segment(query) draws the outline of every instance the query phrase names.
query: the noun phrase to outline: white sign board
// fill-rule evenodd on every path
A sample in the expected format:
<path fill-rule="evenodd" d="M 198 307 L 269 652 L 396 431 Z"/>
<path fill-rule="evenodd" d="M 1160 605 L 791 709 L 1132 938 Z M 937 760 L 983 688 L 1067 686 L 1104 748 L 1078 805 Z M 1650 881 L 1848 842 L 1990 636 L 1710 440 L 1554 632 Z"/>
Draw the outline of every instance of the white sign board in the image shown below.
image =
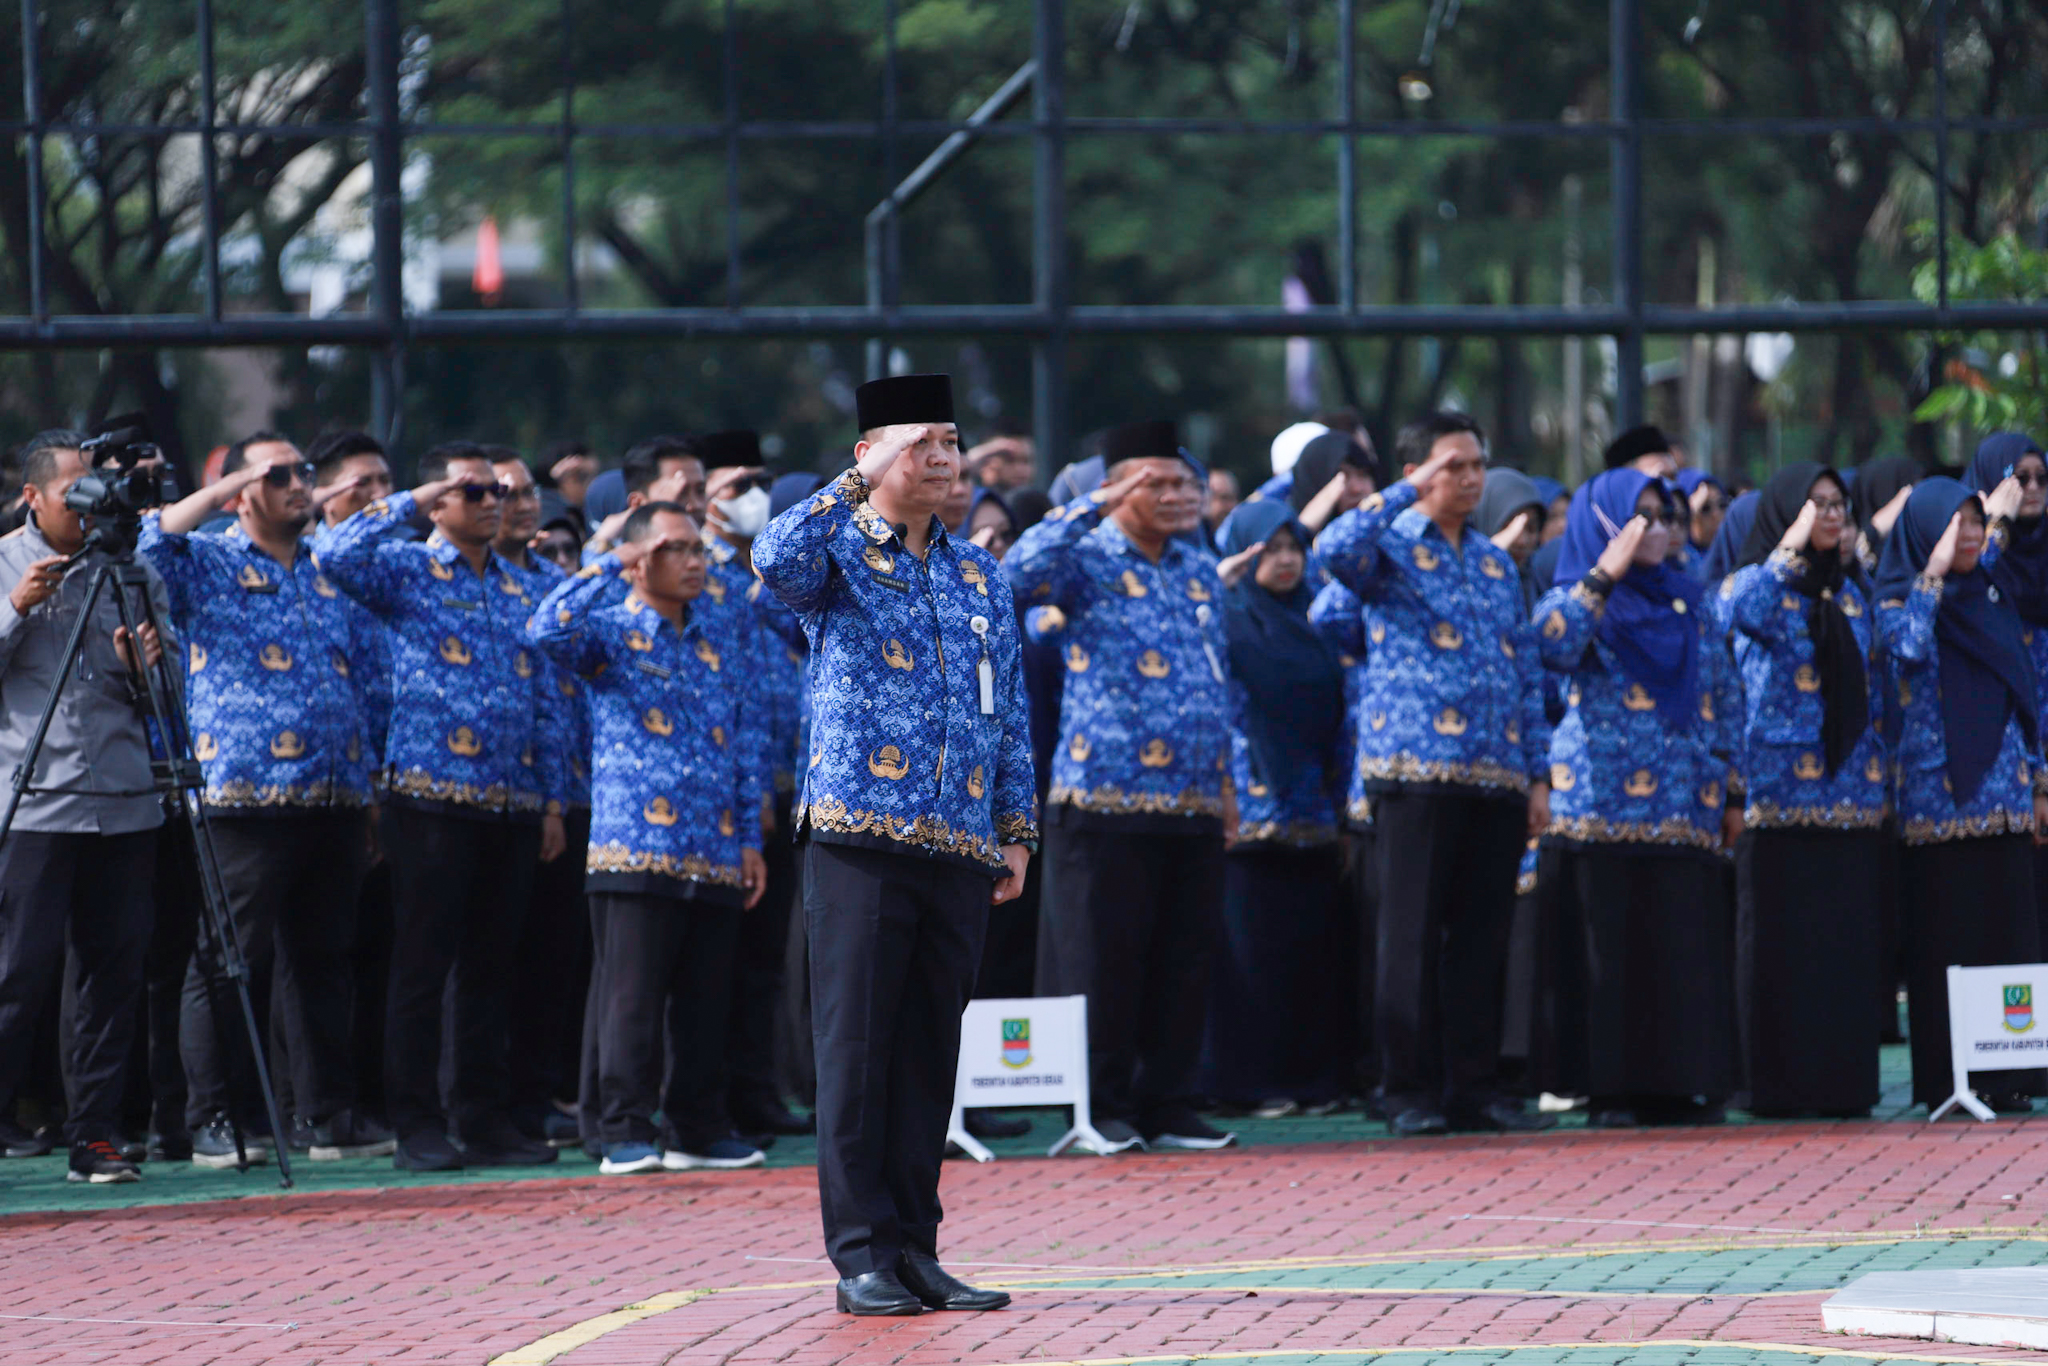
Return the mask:
<path fill-rule="evenodd" d="M 1954 1094 L 1930 1114 L 1930 1123 L 1959 1106 L 1986 1122 L 1995 1115 L 1969 1091 L 1968 1073 L 2048 1067 L 2048 1024 L 2042 1021 L 2042 1007 L 2048 1004 L 2048 963 L 1985 967 L 1948 967 L 1947 974 Z"/>
<path fill-rule="evenodd" d="M 1075 1125 L 1049 1152 L 1054 1156 L 1084 1137 L 1096 1147 L 1115 1148 L 1093 1130 L 1089 1096 L 1086 996 L 971 1000 L 964 1012 L 950 1140 L 980 1162 L 993 1161 L 993 1154 L 964 1130 L 963 1111 L 968 1108 L 1073 1105 Z"/>

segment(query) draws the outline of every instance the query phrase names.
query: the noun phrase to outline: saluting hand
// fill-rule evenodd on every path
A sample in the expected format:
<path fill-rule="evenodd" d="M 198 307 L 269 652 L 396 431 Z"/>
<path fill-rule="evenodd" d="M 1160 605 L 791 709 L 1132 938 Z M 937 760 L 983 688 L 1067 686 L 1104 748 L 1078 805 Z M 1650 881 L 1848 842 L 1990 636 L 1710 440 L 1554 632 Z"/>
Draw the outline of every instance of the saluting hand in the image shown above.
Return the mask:
<path fill-rule="evenodd" d="M 353 491 L 362 486 L 366 476 L 356 475 L 323 487 L 316 488 L 310 497 L 313 510 L 318 511 L 331 501 Z"/>
<path fill-rule="evenodd" d="M 1781 538 L 1778 548 L 1796 553 L 1806 548 L 1810 541 L 1812 529 L 1818 517 L 1817 505 L 1810 499 L 1804 503 L 1800 512 Z"/>
<path fill-rule="evenodd" d="M 1962 523 L 1960 511 L 1950 522 L 1928 558 L 1925 568 L 1925 574 L 1938 579 L 1944 577 L 1952 566 Z"/>
<path fill-rule="evenodd" d="M 1405 475 L 1406 480 L 1416 487 L 1419 494 L 1427 495 L 1435 479 L 1461 451 L 1455 443 L 1439 443 L 1438 448 L 1421 464 Z"/>
<path fill-rule="evenodd" d="M 1227 588 L 1235 588 L 1254 567 L 1257 559 L 1265 548 L 1266 543 L 1261 541 L 1219 561 L 1217 567 L 1218 576 Z"/>
<path fill-rule="evenodd" d="M 933 428 L 927 424 L 898 424 L 885 427 L 876 441 L 867 444 L 867 449 L 857 457 L 856 468 L 871 488 L 881 481 L 903 453 L 917 446 L 933 434 Z"/>
<path fill-rule="evenodd" d="M 1609 542 L 1594 566 L 1608 576 L 1610 580 L 1618 582 L 1628 571 L 1634 561 L 1634 555 L 1649 527 L 1649 521 L 1640 514 L 1629 520 Z"/>
<path fill-rule="evenodd" d="M 1510 550 L 1523 533 L 1529 520 L 1529 511 L 1525 509 L 1515 516 L 1489 539 L 1498 549 Z"/>
<path fill-rule="evenodd" d="M 991 904 L 999 905 L 1019 897 L 1024 888 L 1030 850 L 1020 844 L 1008 844 L 1000 847 L 999 851 L 1008 873 L 994 883 L 991 896 Z"/>
<path fill-rule="evenodd" d="M 1988 521 L 2008 520 L 2016 516 L 2020 508 L 2024 495 L 2023 487 L 2016 477 L 2007 476 L 1984 499 L 1984 511 Z"/>
<path fill-rule="evenodd" d="M 1107 515 L 1115 510 L 1130 496 L 1149 484 L 1159 480 L 1159 475 L 1150 466 L 1142 464 L 1137 470 L 1112 483 L 1103 485 L 1098 491 L 1100 498 L 1099 506 L 1102 514 Z"/>

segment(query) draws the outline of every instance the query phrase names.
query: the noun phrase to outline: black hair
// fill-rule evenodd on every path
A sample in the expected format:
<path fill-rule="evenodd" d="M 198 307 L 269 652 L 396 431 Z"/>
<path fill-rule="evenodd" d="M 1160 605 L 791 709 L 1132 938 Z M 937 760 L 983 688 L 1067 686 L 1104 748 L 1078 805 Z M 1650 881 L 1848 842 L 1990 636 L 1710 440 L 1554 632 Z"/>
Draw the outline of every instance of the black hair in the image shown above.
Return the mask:
<path fill-rule="evenodd" d="M 1482 426 L 1467 414 L 1446 410 L 1439 410 L 1407 424 L 1400 429 L 1395 442 L 1395 464 L 1400 467 L 1411 465 L 1420 466 L 1427 461 L 1436 442 L 1444 437 L 1464 433 L 1470 433 L 1483 450 L 1486 444 Z"/>
<path fill-rule="evenodd" d="M 490 448 L 475 442 L 463 440 L 441 443 L 429 449 L 419 458 L 417 473 L 421 483 L 432 483 L 446 478 L 449 466 L 457 461 L 491 461 Z"/>
<path fill-rule="evenodd" d="M 220 472 L 223 476 L 234 473 L 246 466 L 248 449 L 256 444 L 276 443 L 292 444 L 290 438 L 274 430 L 262 429 L 241 438 L 230 446 L 223 460 Z"/>
<path fill-rule="evenodd" d="M 621 471 L 627 494 L 643 494 L 660 476 L 661 461 L 671 459 L 690 459 L 702 462 L 702 458 L 690 437 L 679 435 L 660 435 L 640 442 L 629 449 L 622 460 Z"/>
<path fill-rule="evenodd" d="M 485 454 L 484 458 L 488 459 L 493 465 L 504 464 L 526 464 L 525 457 L 514 448 L 500 444 L 484 443 L 479 446 Z"/>
<path fill-rule="evenodd" d="M 643 503 L 631 512 L 622 526 L 619 539 L 623 543 L 636 543 L 645 539 L 651 534 L 651 526 L 656 515 L 667 513 L 688 518 L 688 514 L 679 504 L 663 500 Z"/>
<path fill-rule="evenodd" d="M 568 458 L 575 456 L 586 456 L 595 458 L 596 452 L 588 441 L 581 438 L 567 438 L 550 443 L 532 463 L 532 473 L 536 483 L 543 488 L 554 488 L 558 485 L 552 472 L 555 465 Z"/>
<path fill-rule="evenodd" d="M 82 433 L 67 429 L 49 429 L 33 435 L 19 448 L 18 461 L 24 486 L 33 485 L 39 488 L 53 481 L 57 472 L 57 457 L 62 451 L 79 449 L 88 438 Z"/>
<path fill-rule="evenodd" d="M 344 460 L 359 455 L 374 455 L 385 458 L 387 453 L 382 443 L 368 433 L 355 430 L 338 430 L 324 433 L 315 440 L 307 452 L 307 459 L 315 465 L 320 481 L 325 482 L 334 477 Z"/>

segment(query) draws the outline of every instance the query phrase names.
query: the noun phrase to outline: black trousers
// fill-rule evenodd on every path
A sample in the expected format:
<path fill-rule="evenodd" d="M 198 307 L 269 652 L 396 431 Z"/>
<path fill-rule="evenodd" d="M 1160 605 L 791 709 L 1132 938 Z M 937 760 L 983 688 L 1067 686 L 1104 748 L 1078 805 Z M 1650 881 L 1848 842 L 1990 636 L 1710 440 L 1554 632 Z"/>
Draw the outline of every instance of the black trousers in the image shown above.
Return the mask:
<path fill-rule="evenodd" d="M 792 815 L 787 797 L 777 799 L 777 831 L 763 841 L 768 881 L 762 901 L 740 919 L 727 1031 L 729 1110 L 744 1121 L 784 1104 L 777 1074 L 776 1038 L 797 882 L 796 849 L 788 834 Z"/>
<path fill-rule="evenodd" d="M 592 922 L 601 926 L 602 961 L 595 975 L 602 979 L 599 1056 L 602 1141 L 609 1143 L 666 1139 L 682 1150 L 696 1152 L 732 1131 L 725 1109 L 726 1038 L 742 919 L 749 914 L 736 906 L 645 894 L 593 893 L 590 898 Z M 662 1136 L 654 1119 L 657 1109 L 666 1117 L 670 1133 Z"/>
<path fill-rule="evenodd" d="M 1348 1048 L 1346 1079 L 1353 1094 L 1369 1098 L 1378 1088 L 1379 1064 L 1374 1027 L 1377 932 L 1380 877 L 1376 832 L 1371 827 L 1353 830 L 1346 834 L 1342 894 L 1345 904 L 1343 963 L 1345 974 L 1346 1043 Z"/>
<path fill-rule="evenodd" d="M 1043 904 L 1038 985 L 1045 995 L 1087 994 L 1092 1116 L 1144 1125 L 1194 1103 L 1213 955 L 1221 930 L 1225 876 L 1221 833 L 1171 834 L 1117 830 L 1078 824 L 1054 824 L 1047 830 L 1046 859 L 1057 896 Z"/>
<path fill-rule="evenodd" d="M 124 1131 L 176 1132 L 184 1127 L 188 1086 L 180 1049 L 182 998 L 202 907 L 199 879 L 189 820 L 176 815 L 159 831 L 154 919 L 146 958 L 142 1024 L 138 1027 L 126 1091 Z"/>
<path fill-rule="evenodd" d="M 357 901 L 356 932 L 352 953 L 352 971 L 355 993 L 352 1051 L 359 1111 L 380 1117 L 388 1114 L 384 1094 L 384 1049 L 395 922 L 390 861 L 381 848 L 381 824 L 380 849 L 364 875 Z"/>
<path fill-rule="evenodd" d="M 72 980 L 74 1011 L 67 1037 L 66 1079 L 70 1102 L 66 1136 L 71 1142 L 111 1138 L 116 1135 L 143 987 L 152 918 L 157 830 L 115 835 L 14 831 L 0 846 L 0 1114 L 9 1113 L 33 1054 L 34 1040 L 45 1006 L 65 975 L 67 948 L 75 966 Z"/>
<path fill-rule="evenodd" d="M 1493 1095 L 1498 1075 L 1505 965 L 1519 863 L 1526 837 L 1526 805 L 1519 800 L 1408 791 L 1396 788 L 1375 797 L 1375 825 L 1381 875 L 1376 948 L 1374 1031 L 1378 1046 L 1384 1107 L 1390 1116 L 1408 1108 L 1484 1102 Z"/>
<path fill-rule="evenodd" d="M 395 925 L 386 1027 L 386 1099 L 393 1127 L 400 1137 L 443 1128 L 451 1117 L 461 1126 L 504 1112 L 509 1092 L 506 1047 L 511 960 L 531 895 L 539 845 L 538 825 L 497 818 L 473 818 L 393 804 L 384 808 L 383 843 L 392 867 Z M 442 1000 L 453 981 L 451 1115 L 444 1112 L 437 1082 L 442 1045 Z"/>
<path fill-rule="evenodd" d="M 510 1101 L 521 1109 L 535 1109 L 575 1094 L 581 1021 L 590 969 L 589 909 L 583 886 L 591 815 L 587 808 L 576 808 L 565 817 L 566 850 L 551 863 L 537 863 L 531 903 L 513 963 L 513 997 L 520 1005 L 510 1016 Z"/>
<path fill-rule="evenodd" d="M 231 919 L 260 1002 L 266 985 L 283 1035 L 292 1106 L 300 1117 L 318 1125 L 355 1103 L 352 1033 L 354 998 L 352 958 L 359 887 L 367 859 L 365 814 L 348 811 L 265 817 L 211 817 L 209 822 Z M 257 1113 L 246 1034 L 233 985 L 223 979 L 210 982 L 196 959 L 187 975 L 181 1014 L 181 1050 L 188 1082 L 187 1121 L 194 1127 L 229 1109 L 253 1119 Z"/>
<path fill-rule="evenodd" d="M 818 1165 L 821 1207 L 828 1255 L 843 1278 L 894 1268 L 905 1248 L 936 1255 L 939 1177 L 954 1090 L 962 1015 L 974 981 L 989 909 L 991 876 L 957 864 L 852 846 L 809 842 L 803 846 L 806 925 L 809 937 L 817 1085 Z"/>

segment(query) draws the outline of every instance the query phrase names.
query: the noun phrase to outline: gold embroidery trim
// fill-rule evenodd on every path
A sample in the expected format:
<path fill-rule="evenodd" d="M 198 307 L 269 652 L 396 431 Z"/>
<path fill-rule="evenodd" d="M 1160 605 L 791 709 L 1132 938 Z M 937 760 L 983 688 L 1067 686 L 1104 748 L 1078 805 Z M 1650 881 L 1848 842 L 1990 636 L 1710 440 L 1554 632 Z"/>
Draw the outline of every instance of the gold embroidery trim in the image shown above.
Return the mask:
<path fill-rule="evenodd" d="M 410 768 L 401 773 L 389 775 L 386 786 L 391 793 L 423 800 L 430 800 L 494 811 L 508 810 L 538 815 L 542 810 L 542 797 L 538 793 L 513 790 L 501 783 L 482 788 L 468 783 L 439 780 L 420 768 Z"/>
<path fill-rule="evenodd" d="M 1340 837 L 1336 826 L 1327 822 L 1297 821 L 1284 822 L 1266 821 L 1254 823 L 1239 822 L 1236 838 L 1239 843 L 1277 844 L 1295 848 L 1309 848 L 1333 843 Z"/>
<path fill-rule="evenodd" d="M 260 787 L 246 779 L 206 785 L 202 799 L 208 807 L 235 808 L 307 807 L 312 808 L 338 807 L 357 808 L 368 804 L 366 794 L 329 781 L 307 784 L 268 784 Z"/>
<path fill-rule="evenodd" d="M 695 854 L 683 856 L 632 849 L 614 841 L 601 845 L 592 845 L 588 851 L 586 871 L 592 874 L 653 874 L 680 880 L 697 881 L 719 886 L 739 888 L 745 886 L 739 866 L 712 863 L 707 857 Z"/>
<path fill-rule="evenodd" d="M 928 814 L 909 819 L 886 813 L 849 808 L 844 801 L 828 795 L 799 808 L 795 818 L 798 830 L 807 822 L 813 830 L 833 833 L 877 835 L 932 852 L 967 856 L 992 866 L 1002 866 L 1002 859 L 988 838 L 951 827 L 943 818 Z"/>
<path fill-rule="evenodd" d="M 1177 794 L 1130 792 L 1111 784 L 1101 784 L 1091 790 L 1057 783 L 1050 788 L 1047 805 L 1068 805 L 1085 811 L 1117 815 L 1222 816 L 1223 804 L 1220 793 L 1211 796 L 1189 786 Z"/>
<path fill-rule="evenodd" d="M 2017 813 L 2000 808 L 1982 816 L 1956 817 L 1941 821 L 1921 819 L 1904 822 L 1902 833 L 1904 842 L 1909 845 L 1929 844 L 1964 838 L 1976 838 L 2007 834 L 2031 834 L 2036 826 L 2031 812 Z"/>
<path fill-rule="evenodd" d="M 1670 817 L 1658 822 L 1611 822 L 1600 816 L 1552 819 L 1544 834 L 1576 842 L 1592 844 L 1613 843 L 1656 844 L 1696 848 L 1716 853 L 1720 847 L 1720 830 L 1703 830 L 1687 818 L 1679 816 Z"/>
<path fill-rule="evenodd" d="M 1849 830 L 1873 829 L 1882 826 L 1885 814 L 1882 804 L 1866 807 L 1844 798 L 1831 806 L 1799 806 L 1781 807 L 1767 798 L 1758 798 L 1746 807 L 1743 818 L 1746 826 L 1756 828 L 1803 828 Z"/>
<path fill-rule="evenodd" d="M 1388 781 L 1410 783 L 1436 783 L 1509 789 L 1525 793 L 1529 780 L 1525 773 L 1488 760 L 1481 760 L 1471 763 L 1423 760 L 1407 752 L 1385 757 L 1359 756 L 1359 775 L 1367 781 Z"/>

